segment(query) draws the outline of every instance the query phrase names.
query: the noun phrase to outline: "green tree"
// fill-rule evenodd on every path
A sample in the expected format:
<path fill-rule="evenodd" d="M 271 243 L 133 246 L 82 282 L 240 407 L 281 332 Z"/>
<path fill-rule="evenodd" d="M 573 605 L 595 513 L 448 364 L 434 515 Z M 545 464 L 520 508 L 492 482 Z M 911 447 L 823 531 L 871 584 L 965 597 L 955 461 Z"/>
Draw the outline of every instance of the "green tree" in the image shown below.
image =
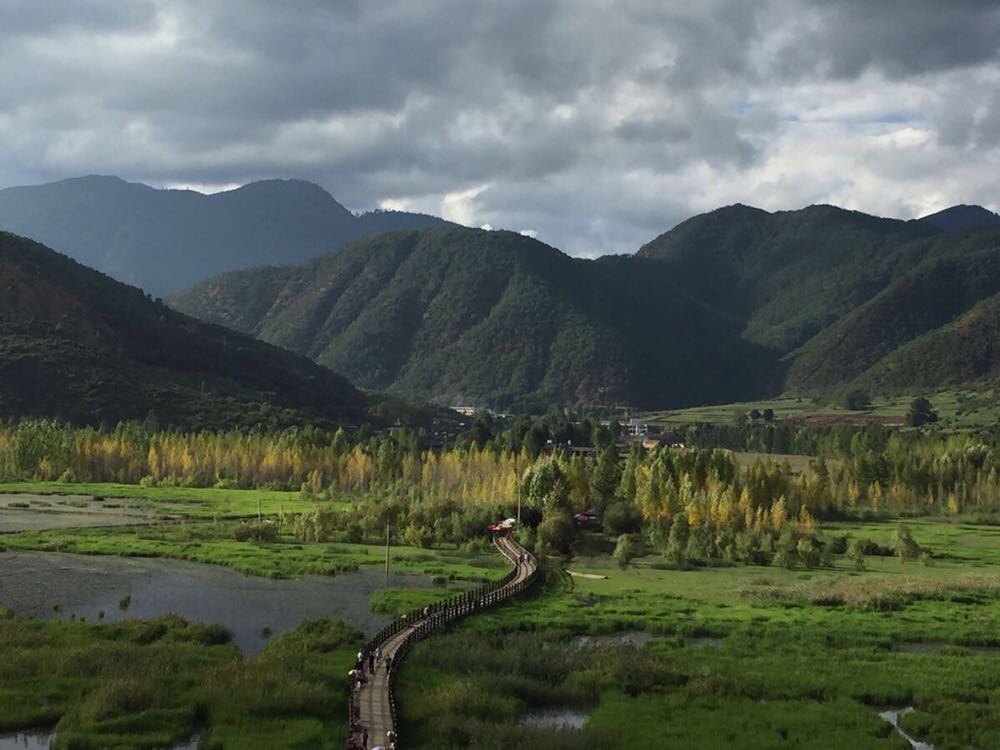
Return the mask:
<path fill-rule="evenodd" d="M 864 546 L 863 541 L 853 538 L 849 541 L 846 553 L 846 558 L 853 563 L 856 570 L 860 571 L 865 569 L 866 565 Z"/>
<path fill-rule="evenodd" d="M 906 417 L 906 422 L 908 426 L 917 427 L 930 423 L 936 422 L 938 418 L 937 414 L 933 409 L 929 400 L 924 397 L 916 397 L 910 404 Z"/>
<path fill-rule="evenodd" d="M 604 529 L 609 535 L 617 537 L 623 535 L 634 534 L 640 531 L 642 526 L 642 516 L 638 508 L 632 503 L 625 501 L 618 501 L 608 506 L 605 512 L 603 522 Z"/>
<path fill-rule="evenodd" d="M 642 542 L 638 535 L 634 534 L 621 534 L 617 539 L 616 547 L 613 554 L 619 566 L 623 569 L 627 567 L 633 559 L 639 556 L 642 550 Z"/>
<path fill-rule="evenodd" d="M 671 562 L 682 567 L 686 564 L 687 559 L 686 554 L 690 533 L 689 523 L 686 514 L 682 512 L 675 517 L 671 526 L 665 551 L 666 558 Z"/>
<path fill-rule="evenodd" d="M 772 565 L 794 569 L 799 559 L 797 541 L 794 534 L 790 528 L 786 528 L 781 533 L 775 545 L 774 555 L 772 559 Z"/>
<path fill-rule="evenodd" d="M 546 515 L 537 529 L 537 538 L 539 543 L 543 548 L 566 555 L 570 553 L 575 536 L 575 529 L 569 513 L 561 510 L 554 510 Z"/>
<path fill-rule="evenodd" d="M 469 433 L 470 441 L 482 449 L 489 441 L 493 439 L 494 435 L 489 419 L 486 415 L 481 414 L 476 417 L 476 419 Z"/>
<path fill-rule="evenodd" d="M 861 411 L 869 409 L 871 405 L 871 399 L 868 393 L 861 389 L 851 389 L 845 396 L 843 400 L 843 405 L 846 409 L 856 411 Z"/>
<path fill-rule="evenodd" d="M 606 506 L 614 500 L 619 485 L 621 472 L 617 451 L 613 448 L 603 448 L 600 453 L 591 473 L 591 480 L 592 496 L 602 508 Z"/>
<path fill-rule="evenodd" d="M 908 560 L 916 559 L 921 554 L 921 548 L 914 539 L 911 531 L 907 524 L 900 522 L 897 526 L 892 535 L 890 541 L 890 547 L 898 558 L 904 563 Z"/>
<path fill-rule="evenodd" d="M 522 484 L 526 505 L 545 511 L 556 508 L 569 509 L 569 486 L 566 476 L 556 459 L 550 458 L 537 462 L 527 469 Z"/>

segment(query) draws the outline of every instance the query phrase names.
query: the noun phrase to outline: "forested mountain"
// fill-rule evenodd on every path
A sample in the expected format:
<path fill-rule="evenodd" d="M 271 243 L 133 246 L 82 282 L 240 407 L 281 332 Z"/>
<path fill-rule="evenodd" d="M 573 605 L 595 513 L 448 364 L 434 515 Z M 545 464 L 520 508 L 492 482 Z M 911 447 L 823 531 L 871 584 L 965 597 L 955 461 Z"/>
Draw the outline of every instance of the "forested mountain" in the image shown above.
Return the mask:
<path fill-rule="evenodd" d="M 296 268 L 264 268 L 226 274 L 170 300 L 178 309 L 311 356 L 364 386 L 431 398 L 445 403 L 469 402 L 511 407 L 543 407 L 552 402 L 621 401 L 652 406 L 667 401 L 688 404 L 745 396 L 776 386 L 768 352 L 740 339 L 740 326 L 693 301 L 672 283 L 661 264 L 626 258 L 606 258 L 599 262 L 573 259 L 533 239 L 511 232 L 451 228 L 385 234 L 351 243 L 338 252 Z"/>
<path fill-rule="evenodd" d="M 704 302 L 742 321 L 746 337 L 784 354 L 796 348 L 882 289 L 906 260 L 903 249 L 909 241 L 938 235 L 934 228 L 917 223 L 880 218 L 827 205 L 811 206 L 802 210 L 771 213 L 739 204 L 693 217 L 640 248 L 637 256 L 665 262 L 679 283 Z"/>
<path fill-rule="evenodd" d="M 963 204 L 951 207 L 942 211 L 923 217 L 919 220 L 943 231 L 950 232 L 958 232 L 972 229 L 1000 227 L 1000 215 L 986 209 L 980 206 Z"/>
<path fill-rule="evenodd" d="M 303 357 L 228 330 L 194 320 L 148 298 L 142 291 L 125 285 L 27 239 L 6 233 L 0 234 L 0 417 L 53 417 L 91 425 L 146 418 L 152 411 L 163 425 L 198 427 L 263 424 L 281 425 L 307 421 L 328 425 L 365 420 L 374 399 L 359 392 L 345 379 Z"/>
<path fill-rule="evenodd" d="M 856 384 L 882 393 L 935 388 L 994 380 L 1000 373 L 981 353 L 983 343 L 954 335 L 954 323 L 1000 291 L 1000 229 L 958 227 L 958 217 L 993 215 L 979 207 L 960 207 L 935 215 L 945 221 L 903 221 L 879 218 L 830 206 L 813 206 L 797 211 L 771 213 L 736 205 L 692 218 L 643 247 L 638 256 L 665 262 L 677 281 L 701 301 L 744 321 L 744 338 L 768 346 L 787 363 L 786 391 L 821 395 Z M 982 333 L 992 306 L 975 316 Z M 921 364 L 920 355 L 933 351 L 939 356 Z"/>
<path fill-rule="evenodd" d="M 365 385 L 449 402 L 466 401 L 504 406 L 583 401 L 667 407 L 768 395 L 781 391 L 829 395 L 854 385 L 894 392 L 1000 381 L 993 357 L 1000 304 L 1000 228 L 945 229 L 929 221 L 899 221 L 826 206 L 772 213 L 738 204 L 692 218 L 645 245 L 634 257 L 608 257 L 593 261 L 573 259 L 541 243 L 510 233 L 460 229 L 397 233 L 368 238 L 305 266 L 255 269 L 214 278 L 171 300 L 178 309 L 301 352 Z"/>
<path fill-rule="evenodd" d="M 210 196 L 188 190 L 161 190 L 111 177 L 90 176 L 41 185 L 0 190 L 0 229 L 29 237 L 113 277 L 158 296 L 179 291 L 196 282 L 225 271 L 267 264 L 297 263 L 324 254 L 355 238 L 382 231 L 437 226 L 446 223 L 437 217 L 399 212 L 381 211 L 355 216 L 318 185 L 296 180 L 267 180 Z"/>

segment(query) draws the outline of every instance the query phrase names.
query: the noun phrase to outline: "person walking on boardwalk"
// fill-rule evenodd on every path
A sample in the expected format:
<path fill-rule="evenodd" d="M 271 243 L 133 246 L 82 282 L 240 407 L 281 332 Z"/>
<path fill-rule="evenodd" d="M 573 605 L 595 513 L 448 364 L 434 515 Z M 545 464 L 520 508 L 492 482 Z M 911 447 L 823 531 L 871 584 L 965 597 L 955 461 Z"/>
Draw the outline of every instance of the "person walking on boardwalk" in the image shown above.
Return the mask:
<path fill-rule="evenodd" d="M 375 655 L 374 651 L 370 651 L 368 655 L 368 670 L 370 674 L 374 675 L 375 671 Z"/>
<path fill-rule="evenodd" d="M 362 737 L 362 750 L 368 750 L 368 744 L 369 736 L 367 730 L 368 729 L 364 729 Z"/>

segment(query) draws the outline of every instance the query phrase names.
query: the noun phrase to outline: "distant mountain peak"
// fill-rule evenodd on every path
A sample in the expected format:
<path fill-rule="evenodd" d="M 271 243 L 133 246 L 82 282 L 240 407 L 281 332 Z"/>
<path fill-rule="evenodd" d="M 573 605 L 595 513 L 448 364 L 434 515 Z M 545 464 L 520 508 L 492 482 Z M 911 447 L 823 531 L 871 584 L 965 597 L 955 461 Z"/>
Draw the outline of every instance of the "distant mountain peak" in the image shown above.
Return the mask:
<path fill-rule="evenodd" d="M 922 217 L 918 221 L 932 226 L 944 232 L 959 232 L 967 230 L 1000 226 L 1000 215 L 999 215 L 979 205 L 959 204 L 935 213 Z"/>
<path fill-rule="evenodd" d="M 90 175 L 47 184 L 0 190 L 0 228 L 38 241 L 81 262 L 156 295 L 170 294 L 221 272 L 257 266 L 304 262 L 338 248 L 350 241 L 378 232 L 426 228 L 448 223 L 436 217 L 399 212 L 355 216 L 320 185 L 301 179 L 265 179 L 230 190 L 207 194 L 194 190 L 160 189 L 110 176 Z"/>

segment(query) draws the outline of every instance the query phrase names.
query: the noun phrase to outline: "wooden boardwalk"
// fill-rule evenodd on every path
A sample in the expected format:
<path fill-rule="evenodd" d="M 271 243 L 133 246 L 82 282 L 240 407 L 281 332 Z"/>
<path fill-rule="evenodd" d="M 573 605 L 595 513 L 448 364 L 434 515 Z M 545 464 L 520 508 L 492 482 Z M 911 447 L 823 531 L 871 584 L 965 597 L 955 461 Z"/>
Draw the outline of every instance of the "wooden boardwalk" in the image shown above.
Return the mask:
<path fill-rule="evenodd" d="M 493 540 L 496 547 L 515 567 L 502 579 L 475 590 L 406 614 L 386 627 L 367 644 L 364 650 L 365 679 L 358 690 L 352 685 L 350 708 L 350 730 L 348 746 L 350 750 L 361 750 L 366 732 L 368 749 L 379 746 L 390 747 L 390 732 L 395 732 L 394 746 L 397 750 L 402 747 L 396 726 L 397 717 L 394 694 L 394 681 L 400 664 L 412 645 L 453 621 L 470 614 L 484 610 L 522 592 L 534 580 L 538 568 L 536 559 L 508 536 L 498 536 Z M 368 654 L 380 648 L 381 661 L 375 665 L 374 674 L 368 670 Z"/>

